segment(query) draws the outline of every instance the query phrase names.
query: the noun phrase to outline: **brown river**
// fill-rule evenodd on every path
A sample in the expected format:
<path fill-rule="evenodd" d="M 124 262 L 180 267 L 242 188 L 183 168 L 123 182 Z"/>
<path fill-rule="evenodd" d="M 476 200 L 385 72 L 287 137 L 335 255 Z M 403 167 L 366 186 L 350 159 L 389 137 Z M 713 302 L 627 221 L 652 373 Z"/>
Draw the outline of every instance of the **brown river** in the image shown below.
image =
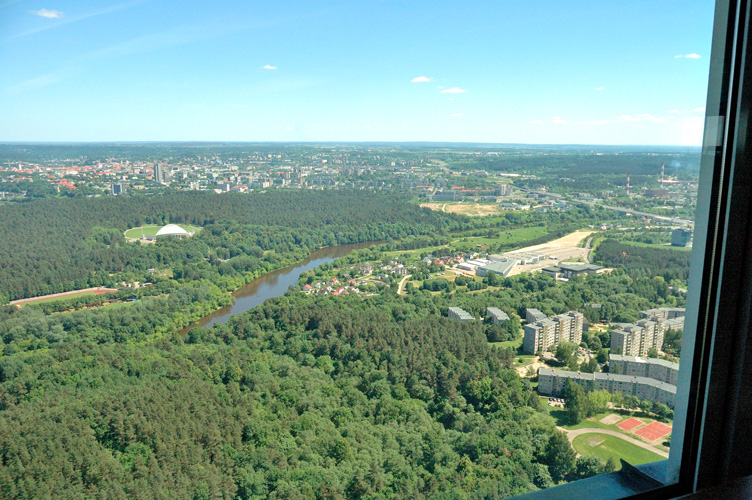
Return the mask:
<path fill-rule="evenodd" d="M 283 295 L 291 285 L 297 284 L 300 275 L 304 272 L 347 255 L 352 251 L 372 246 L 382 242 L 365 242 L 360 243 L 327 247 L 316 250 L 309 255 L 305 260 L 291 266 L 279 269 L 254 280 L 238 289 L 232 294 L 236 300 L 233 305 L 218 310 L 206 316 L 183 330 L 184 332 L 196 326 L 211 327 L 217 323 L 224 323 L 233 315 L 241 313 L 263 303 L 266 299 Z"/>

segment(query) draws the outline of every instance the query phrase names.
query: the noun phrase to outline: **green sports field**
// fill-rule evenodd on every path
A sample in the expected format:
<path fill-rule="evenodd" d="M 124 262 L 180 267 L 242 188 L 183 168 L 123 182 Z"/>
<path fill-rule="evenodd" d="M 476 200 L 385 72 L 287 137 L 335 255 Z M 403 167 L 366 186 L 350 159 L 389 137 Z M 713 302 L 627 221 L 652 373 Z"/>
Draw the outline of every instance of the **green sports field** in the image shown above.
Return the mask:
<path fill-rule="evenodd" d="M 633 465 L 637 465 L 661 460 L 665 460 L 660 455 L 656 454 L 616 437 L 608 435 L 595 433 L 590 433 L 574 437 L 573 446 L 580 455 L 595 456 L 607 461 L 611 457 L 617 460 L 621 458 Z"/>
<path fill-rule="evenodd" d="M 125 232 L 125 237 L 128 239 L 137 239 L 141 238 L 142 234 L 148 236 L 153 236 L 164 226 L 160 225 L 146 225 L 135 228 L 133 228 Z M 193 231 L 194 234 L 201 230 L 201 227 L 184 224 L 179 224 L 177 225 L 189 232 Z"/>

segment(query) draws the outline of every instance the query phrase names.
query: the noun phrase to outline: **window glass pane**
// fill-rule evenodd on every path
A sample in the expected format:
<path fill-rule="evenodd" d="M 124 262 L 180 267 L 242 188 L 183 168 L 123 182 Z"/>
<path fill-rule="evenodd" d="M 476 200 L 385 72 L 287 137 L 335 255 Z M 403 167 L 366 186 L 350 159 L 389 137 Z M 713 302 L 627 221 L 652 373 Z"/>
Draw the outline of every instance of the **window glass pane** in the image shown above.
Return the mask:
<path fill-rule="evenodd" d="M 136 2 L 107 6 L 86 2 L 39 6 L 0 0 L 0 384 L 0 446 L 3 456 L 0 491 L 14 498 L 46 497 L 65 490 L 73 497 L 286 498 L 500 498 L 521 495 L 669 458 L 683 355 L 682 343 L 697 213 L 714 7 L 713 1 L 587 2 L 297 2 L 200 4 Z M 661 481 L 661 468 L 641 468 Z"/>

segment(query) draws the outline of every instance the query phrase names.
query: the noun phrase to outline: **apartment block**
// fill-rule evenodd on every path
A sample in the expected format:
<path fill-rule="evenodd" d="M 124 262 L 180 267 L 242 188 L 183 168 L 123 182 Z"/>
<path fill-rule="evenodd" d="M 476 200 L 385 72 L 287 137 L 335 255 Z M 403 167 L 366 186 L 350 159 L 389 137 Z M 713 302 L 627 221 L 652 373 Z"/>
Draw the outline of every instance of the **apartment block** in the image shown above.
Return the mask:
<path fill-rule="evenodd" d="M 528 354 L 534 354 L 540 351 L 546 351 L 551 350 L 551 347 L 563 341 L 573 342 L 579 344 L 582 340 L 582 334 L 584 319 L 583 314 L 575 311 L 570 311 L 566 313 L 554 316 L 549 319 L 542 319 L 525 325 L 524 330 L 523 351 Z M 526 315 L 530 315 L 531 309 L 526 309 Z"/>
<path fill-rule="evenodd" d="M 628 356 L 646 356 L 651 349 L 661 350 L 663 346 L 664 334 L 663 321 L 655 321 L 644 319 L 632 324 L 624 324 L 619 328 L 611 332 L 611 352 Z"/>
<path fill-rule="evenodd" d="M 458 307 L 448 307 L 448 317 L 451 318 L 457 319 L 461 321 L 473 321 L 474 319 L 469 313 L 462 309 Z"/>
<path fill-rule="evenodd" d="M 525 319 L 527 323 L 534 323 L 548 318 L 545 314 L 538 310 L 534 308 L 526 308 L 526 315 Z"/>
<path fill-rule="evenodd" d="M 605 390 L 611 393 L 619 392 L 625 395 L 635 396 L 642 400 L 648 400 L 654 402 L 659 402 L 673 408 L 676 394 L 676 386 L 671 384 L 650 378 L 639 376 L 604 373 L 586 373 L 540 368 L 539 373 L 539 381 L 538 390 L 540 394 L 561 397 L 564 393 L 567 381 L 571 380 L 581 385 L 585 391 L 598 390 Z"/>
<path fill-rule="evenodd" d="M 677 308 L 662 307 L 646 310 L 641 312 L 646 319 L 657 320 L 667 320 L 686 316 L 685 315 L 685 308 Z"/>
<path fill-rule="evenodd" d="M 527 354 L 535 354 L 540 351 L 543 352 L 548 351 L 555 344 L 556 332 L 556 323 L 548 319 L 544 319 L 532 324 L 528 324 L 524 326 L 523 351 Z"/>
<path fill-rule="evenodd" d="M 506 321 L 510 319 L 508 315 L 504 312 L 497 308 L 493 307 L 487 307 L 486 315 L 490 317 L 493 324 L 499 324 L 504 321 Z"/>
<path fill-rule="evenodd" d="M 615 354 L 611 354 L 609 362 L 609 373 L 650 378 L 673 385 L 677 385 L 678 381 L 679 364 L 662 359 L 638 357 L 628 356 Z"/>

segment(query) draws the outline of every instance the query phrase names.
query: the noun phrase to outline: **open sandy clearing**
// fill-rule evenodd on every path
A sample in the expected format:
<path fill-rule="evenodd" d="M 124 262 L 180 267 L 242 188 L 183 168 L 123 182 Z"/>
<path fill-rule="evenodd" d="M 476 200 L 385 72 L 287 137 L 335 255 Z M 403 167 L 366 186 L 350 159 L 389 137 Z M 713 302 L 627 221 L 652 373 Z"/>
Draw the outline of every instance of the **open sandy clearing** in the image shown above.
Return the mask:
<path fill-rule="evenodd" d="M 552 241 L 545 243 L 524 248 L 514 251 L 517 252 L 531 252 L 546 253 L 541 251 L 545 249 L 572 248 L 580 248 L 576 245 L 596 231 L 583 230 L 579 230 Z"/>

